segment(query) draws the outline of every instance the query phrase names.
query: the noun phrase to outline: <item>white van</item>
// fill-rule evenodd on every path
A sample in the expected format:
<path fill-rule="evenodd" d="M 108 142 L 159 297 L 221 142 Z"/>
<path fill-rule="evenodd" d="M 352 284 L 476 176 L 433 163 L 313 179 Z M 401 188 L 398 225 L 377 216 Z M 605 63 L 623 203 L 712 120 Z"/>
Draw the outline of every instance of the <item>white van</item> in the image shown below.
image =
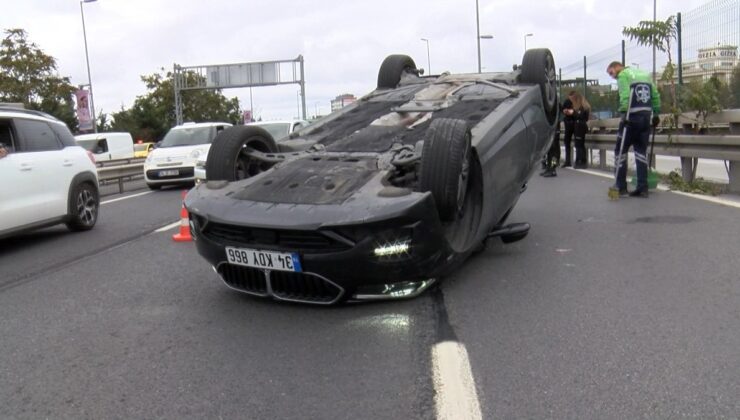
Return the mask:
<path fill-rule="evenodd" d="M 134 157 L 134 144 L 132 136 L 126 132 L 108 132 L 104 133 L 98 133 L 79 135 L 75 136 L 76 143 L 91 152 L 92 152 L 97 162 L 122 159 L 129 159 Z"/>

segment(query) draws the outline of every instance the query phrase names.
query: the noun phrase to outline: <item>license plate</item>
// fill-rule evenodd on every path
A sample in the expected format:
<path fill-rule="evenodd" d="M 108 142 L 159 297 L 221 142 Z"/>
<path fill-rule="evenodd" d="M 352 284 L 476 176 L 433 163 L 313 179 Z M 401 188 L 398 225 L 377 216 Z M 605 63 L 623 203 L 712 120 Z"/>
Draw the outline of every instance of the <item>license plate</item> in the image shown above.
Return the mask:
<path fill-rule="evenodd" d="M 175 176 L 179 175 L 179 170 L 175 169 L 173 170 L 163 170 L 159 171 L 159 175 L 160 177 L 169 176 Z"/>
<path fill-rule="evenodd" d="M 298 254 L 296 253 L 286 253 L 262 250 L 243 248 L 225 247 L 227 261 L 232 264 L 250 267 L 282 271 L 301 272 L 302 270 Z"/>

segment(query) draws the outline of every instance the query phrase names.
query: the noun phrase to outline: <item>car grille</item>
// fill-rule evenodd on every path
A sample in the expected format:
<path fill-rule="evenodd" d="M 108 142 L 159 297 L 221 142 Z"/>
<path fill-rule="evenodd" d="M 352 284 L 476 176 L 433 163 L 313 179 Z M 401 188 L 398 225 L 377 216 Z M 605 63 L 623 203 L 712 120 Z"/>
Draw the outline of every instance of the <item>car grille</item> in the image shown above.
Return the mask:
<path fill-rule="evenodd" d="M 194 168 L 190 167 L 182 167 L 178 168 L 179 174 L 170 176 L 159 176 L 161 170 L 148 170 L 146 173 L 148 179 L 155 180 L 179 179 L 181 178 L 192 178 L 194 175 Z"/>
<path fill-rule="evenodd" d="M 247 267 L 243 267 L 227 264 L 223 264 L 219 267 L 218 272 L 226 283 L 231 287 L 238 290 L 262 296 L 268 296 L 266 279 L 263 271 L 258 269 Z"/>
<path fill-rule="evenodd" d="M 351 245 L 316 231 L 305 231 L 255 228 L 218 223 L 208 222 L 203 228 L 201 233 L 205 238 L 218 243 L 227 243 L 245 246 L 261 246 L 272 249 L 278 248 L 296 252 L 336 252 L 350 249 Z"/>
<path fill-rule="evenodd" d="M 273 295 L 281 299 L 304 302 L 323 303 L 331 303 L 337 299 L 341 295 L 342 291 L 339 287 L 318 276 L 312 274 L 288 272 L 272 271 L 270 274 L 270 283 Z"/>
<path fill-rule="evenodd" d="M 300 273 L 262 270 L 254 268 L 238 266 L 225 263 L 219 266 L 217 270 L 225 283 L 233 289 L 260 296 L 272 296 L 280 300 L 320 304 L 330 304 L 339 300 L 344 292 L 342 288 L 322 277 L 311 273 Z"/>

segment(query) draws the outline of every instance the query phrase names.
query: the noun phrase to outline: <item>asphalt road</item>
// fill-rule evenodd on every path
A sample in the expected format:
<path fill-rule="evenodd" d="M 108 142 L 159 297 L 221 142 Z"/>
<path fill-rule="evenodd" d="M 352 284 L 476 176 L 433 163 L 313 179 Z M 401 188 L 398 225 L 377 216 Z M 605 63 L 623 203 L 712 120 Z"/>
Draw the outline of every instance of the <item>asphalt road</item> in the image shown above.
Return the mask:
<path fill-rule="evenodd" d="M 441 379 L 434 376 L 433 348 L 444 340 L 457 340 L 466 350 L 481 418 L 738 418 L 740 408 L 740 307 L 739 210 L 666 192 L 653 193 L 649 199 L 606 200 L 609 180 L 578 172 L 560 170 L 557 179 L 534 179 L 509 220 L 530 222 L 533 230 L 525 240 L 506 246 L 494 240 L 434 290 L 413 300 L 323 308 L 255 299 L 226 289 L 190 243 L 173 243 L 169 237 L 176 231 L 155 231 L 178 220 L 180 201 L 179 190 L 149 192 L 103 205 L 99 225 L 91 232 L 72 234 L 57 227 L 0 242 L 0 418 L 404 418 L 436 418 Z"/>

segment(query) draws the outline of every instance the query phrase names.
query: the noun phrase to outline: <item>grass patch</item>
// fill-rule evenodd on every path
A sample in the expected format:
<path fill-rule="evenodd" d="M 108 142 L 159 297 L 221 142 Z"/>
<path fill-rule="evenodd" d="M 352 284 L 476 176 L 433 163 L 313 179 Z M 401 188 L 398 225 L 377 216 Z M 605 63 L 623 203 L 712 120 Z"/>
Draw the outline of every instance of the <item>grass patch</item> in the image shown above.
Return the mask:
<path fill-rule="evenodd" d="M 665 175 L 661 175 L 662 182 L 668 185 L 670 189 L 690 193 L 715 196 L 723 194 L 726 190 L 727 186 L 725 184 L 717 183 L 698 178 L 691 182 L 684 181 L 681 175 L 677 171 L 672 171 Z"/>

